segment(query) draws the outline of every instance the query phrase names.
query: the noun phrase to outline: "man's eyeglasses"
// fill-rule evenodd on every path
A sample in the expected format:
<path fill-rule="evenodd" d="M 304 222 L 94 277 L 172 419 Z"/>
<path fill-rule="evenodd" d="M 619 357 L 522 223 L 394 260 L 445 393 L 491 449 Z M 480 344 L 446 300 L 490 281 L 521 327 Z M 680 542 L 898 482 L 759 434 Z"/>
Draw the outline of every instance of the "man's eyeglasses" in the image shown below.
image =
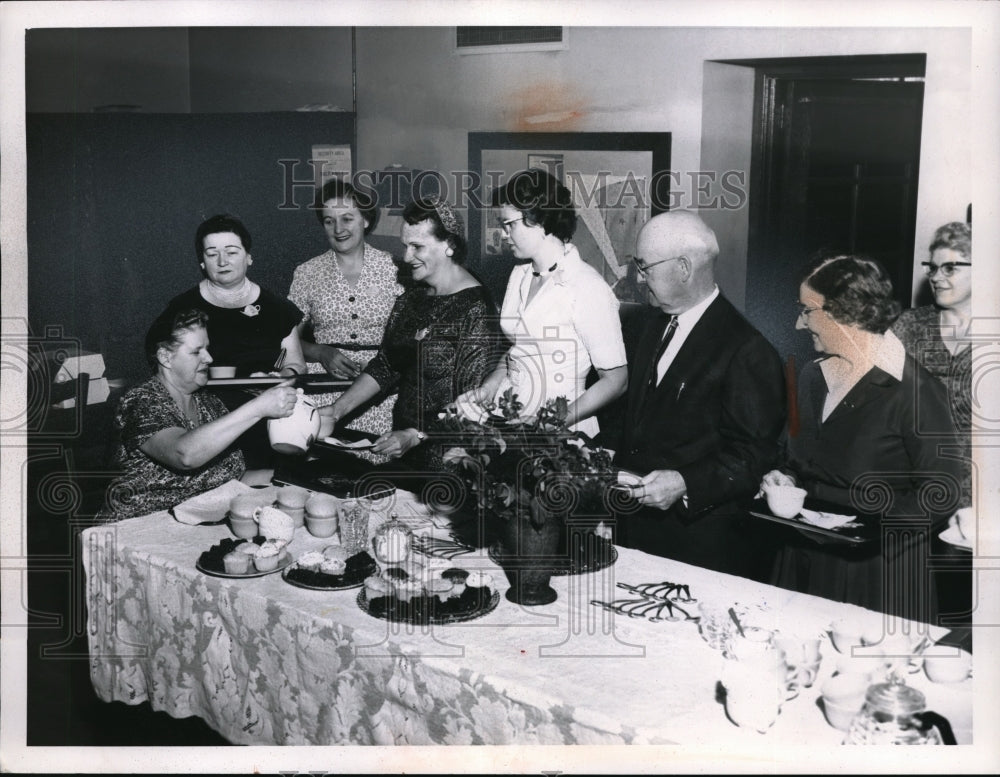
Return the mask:
<path fill-rule="evenodd" d="M 952 277 L 955 273 L 957 267 L 972 266 L 970 262 L 947 262 L 939 265 L 929 262 L 922 262 L 926 276 L 932 278 L 940 271 L 944 277 Z"/>
<path fill-rule="evenodd" d="M 640 257 L 633 257 L 632 261 L 640 274 L 646 275 L 651 268 L 663 263 L 679 259 L 686 258 L 683 256 L 679 256 L 673 257 L 646 264 Z"/>
<path fill-rule="evenodd" d="M 816 307 L 809 307 L 797 302 L 797 313 L 796 320 L 797 320 L 803 317 L 808 318 L 813 313 L 821 310 L 825 310 L 825 307 L 820 306 Z"/>
<path fill-rule="evenodd" d="M 524 216 L 520 216 L 515 218 L 507 220 L 500 220 L 500 226 L 503 232 L 507 234 L 510 234 L 512 224 L 524 220 Z"/>

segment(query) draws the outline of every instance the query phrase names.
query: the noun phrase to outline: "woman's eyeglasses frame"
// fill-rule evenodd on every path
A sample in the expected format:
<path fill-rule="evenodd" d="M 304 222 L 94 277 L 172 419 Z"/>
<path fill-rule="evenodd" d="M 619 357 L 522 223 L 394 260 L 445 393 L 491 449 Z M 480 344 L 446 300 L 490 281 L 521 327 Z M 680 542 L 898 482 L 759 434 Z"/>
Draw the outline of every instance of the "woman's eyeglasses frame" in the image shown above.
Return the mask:
<path fill-rule="evenodd" d="M 924 269 L 925 274 L 927 278 L 933 278 L 939 271 L 945 277 L 952 277 L 955 273 L 957 267 L 968 267 L 972 266 L 972 262 L 945 262 L 939 265 L 926 261 L 921 263 Z"/>

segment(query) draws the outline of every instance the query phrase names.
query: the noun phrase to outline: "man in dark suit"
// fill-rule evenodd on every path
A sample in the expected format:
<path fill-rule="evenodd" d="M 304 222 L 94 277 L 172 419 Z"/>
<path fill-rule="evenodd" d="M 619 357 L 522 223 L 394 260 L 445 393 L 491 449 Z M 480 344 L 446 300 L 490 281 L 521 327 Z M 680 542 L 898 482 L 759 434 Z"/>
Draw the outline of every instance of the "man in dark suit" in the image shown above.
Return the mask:
<path fill-rule="evenodd" d="M 640 511 L 618 517 L 620 543 L 707 568 L 763 579 L 769 573 L 770 558 L 761 521 L 745 515 L 739 506 L 756 493 L 762 477 L 777 460 L 779 436 L 785 423 L 785 389 L 781 361 L 771 344 L 720 294 L 714 278 L 719 246 L 714 233 L 694 212 L 674 211 L 655 216 L 641 229 L 634 262 L 646 280 L 651 302 L 663 312 L 651 321 L 639 341 L 631 364 L 625 434 L 616 461 L 624 468 L 644 475 L 632 493 L 642 506 Z"/>

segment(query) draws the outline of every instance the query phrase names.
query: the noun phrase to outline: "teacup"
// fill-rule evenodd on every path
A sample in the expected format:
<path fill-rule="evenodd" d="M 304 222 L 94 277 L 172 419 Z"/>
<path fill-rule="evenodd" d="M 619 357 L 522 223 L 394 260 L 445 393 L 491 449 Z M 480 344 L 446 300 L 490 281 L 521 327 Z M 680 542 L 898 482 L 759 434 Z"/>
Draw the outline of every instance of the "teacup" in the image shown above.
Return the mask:
<path fill-rule="evenodd" d="M 852 720 L 863 707 L 870 682 L 868 675 L 850 672 L 836 674 L 823 683 L 821 690 L 823 701 L 824 712 L 830 725 L 841 730 L 847 730 L 850 726 Z"/>
<path fill-rule="evenodd" d="M 305 503 L 305 512 L 304 519 L 307 530 L 314 536 L 323 537 L 330 537 L 337 531 L 339 510 L 341 502 L 337 498 L 325 493 L 313 493 Z"/>
<path fill-rule="evenodd" d="M 839 619 L 831 624 L 829 630 L 831 641 L 835 649 L 841 653 L 850 654 L 852 650 L 856 646 L 860 646 L 864 643 L 861 636 L 862 630 L 861 625 L 853 620 L 849 619 Z"/>
<path fill-rule="evenodd" d="M 209 369 L 210 378 L 217 379 L 234 378 L 236 374 L 236 366 L 210 366 Z"/>
<path fill-rule="evenodd" d="M 277 496 L 276 507 L 291 517 L 295 523 L 296 528 L 300 527 L 304 525 L 305 504 L 310 495 L 307 490 L 294 486 L 285 486 L 280 489 Z"/>
<path fill-rule="evenodd" d="M 776 516 L 783 518 L 793 518 L 801 512 L 808 491 L 794 486 L 786 486 L 766 484 L 762 488 L 770 511 Z"/>
<path fill-rule="evenodd" d="M 229 513 L 229 521 L 231 530 L 236 537 L 247 539 L 251 539 L 257 535 L 258 527 L 256 522 L 251 516 L 249 519 Z"/>
<path fill-rule="evenodd" d="M 972 655 L 964 650 L 959 650 L 957 654 L 953 653 L 946 655 L 928 655 L 924 657 L 923 667 L 928 679 L 936 683 L 959 683 L 972 676 Z"/>
<path fill-rule="evenodd" d="M 774 644 L 776 648 L 784 652 L 787 663 L 795 670 L 798 683 L 803 687 L 811 687 L 815 680 L 821 664 L 820 643 L 820 638 L 801 639 L 793 636 L 779 636 L 774 637 Z"/>
<path fill-rule="evenodd" d="M 337 531 L 338 523 L 338 519 L 336 515 L 330 517 L 320 518 L 306 514 L 304 519 L 307 530 L 310 534 L 316 537 L 325 538 L 331 537 Z"/>
<path fill-rule="evenodd" d="M 725 660 L 722 672 L 722 682 L 726 690 L 726 711 L 732 722 L 739 726 L 753 728 L 763 733 L 774 723 L 783 703 L 798 696 L 798 688 L 794 681 L 789 679 L 789 670 L 780 651 L 772 650 L 774 661 L 749 663 L 732 660 Z"/>
<path fill-rule="evenodd" d="M 875 647 L 868 647 L 856 651 L 852 654 L 848 653 L 839 657 L 836 666 L 838 673 L 843 674 L 857 674 L 862 675 L 874 682 L 880 682 L 885 679 L 892 664 L 892 660 L 885 655 L 881 648 Z"/>
<path fill-rule="evenodd" d="M 731 633 L 726 643 L 724 652 L 727 657 L 735 660 L 751 662 L 763 659 L 770 653 L 776 651 L 773 642 L 773 632 L 758 627 L 744 627 L 742 636 L 737 632 Z"/>

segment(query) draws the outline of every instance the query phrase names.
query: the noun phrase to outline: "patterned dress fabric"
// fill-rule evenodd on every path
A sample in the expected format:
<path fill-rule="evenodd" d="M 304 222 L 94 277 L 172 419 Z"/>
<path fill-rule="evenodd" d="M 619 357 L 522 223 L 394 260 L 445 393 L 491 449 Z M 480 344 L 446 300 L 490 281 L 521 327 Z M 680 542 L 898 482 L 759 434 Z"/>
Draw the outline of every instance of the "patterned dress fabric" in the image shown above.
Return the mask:
<path fill-rule="evenodd" d="M 243 454 L 232 446 L 199 468 L 188 471 L 174 470 L 153 460 L 141 450 L 141 446 L 158 432 L 171 428 L 195 429 L 226 414 L 227 408 L 216 396 L 204 390 L 194 394 L 199 416 L 197 424 L 188 420 L 156 376 L 128 391 L 121 399 L 114 422 L 121 439 L 114 458 L 114 467 L 124 472 L 109 488 L 105 506 L 98 517 L 106 520 L 125 519 L 171 508 L 180 502 L 242 476 L 245 470 Z"/>
<path fill-rule="evenodd" d="M 428 295 L 425 288 L 413 288 L 399 297 L 388 322 L 382 348 L 365 370 L 386 391 L 398 385 L 398 397 L 394 408 L 393 429 L 415 428 L 422 431 L 430 429 L 440 411 L 460 394 L 479 385 L 496 364 L 499 357 L 501 337 L 496 322 L 495 310 L 484 288 L 478 285 L 449 295 Z M 431 445 L 419 445 L 403 458 L 415 466 L 435 468 L 436 457 L 430 454 Z"/>
<path fill-rule="evenodd" d="M 397 269 L 390 254 L 365 244 L 363 269 L 356 285 L 351 286 L 340 271 L 334 250 L 330 250 L 299 265 L 295 270 L 288 297 L 312 324 L 315 342 L 342 347 L 347 356 L 364 365 L 374 357 L 382 341 L 386 323 L 397 297 L 403 290 L 397 279 Z M 347 422 L 350 427 L 377 434 L 383 434 L 391 430 L 394 397 L 388 396 Z M 311 395 L 319 407 L 332 404 L 341 393 Z M 321 364 L 312 362 L 307 365 L 310 373 L 317 374 L 326 372 Z"/>

